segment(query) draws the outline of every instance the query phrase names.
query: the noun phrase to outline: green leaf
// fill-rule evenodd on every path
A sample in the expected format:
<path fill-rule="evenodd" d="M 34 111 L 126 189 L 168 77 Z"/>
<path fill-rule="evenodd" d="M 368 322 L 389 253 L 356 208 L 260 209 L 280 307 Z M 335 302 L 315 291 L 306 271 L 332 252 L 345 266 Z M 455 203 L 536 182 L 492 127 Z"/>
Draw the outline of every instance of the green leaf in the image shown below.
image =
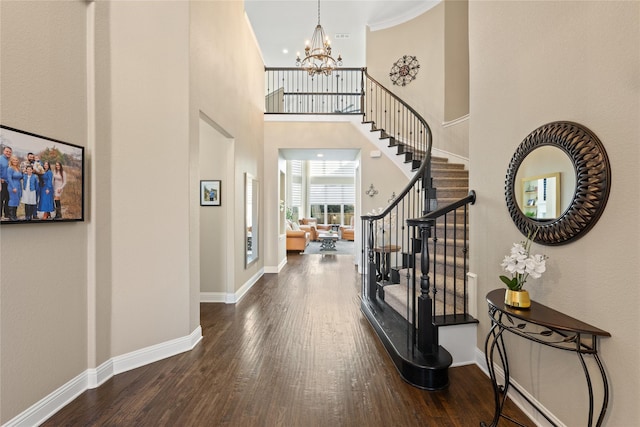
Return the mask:
<path fill-rule="evenodd" d="M 517 290 L 517 278 L 511 278 L 511 279 L 503 275 L 502 275 L 498 277 L 506 284 L 509 289 L 513 290 Z"/>

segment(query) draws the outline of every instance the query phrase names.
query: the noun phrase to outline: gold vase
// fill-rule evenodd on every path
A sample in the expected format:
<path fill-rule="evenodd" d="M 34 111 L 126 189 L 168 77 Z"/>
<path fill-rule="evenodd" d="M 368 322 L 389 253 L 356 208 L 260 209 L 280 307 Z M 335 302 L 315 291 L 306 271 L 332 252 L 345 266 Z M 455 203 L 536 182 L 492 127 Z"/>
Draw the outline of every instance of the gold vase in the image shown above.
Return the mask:
<path fill-rule="evenodd" d="M 505 297 L 504 301 L 505 305 L 515 308 L 521 308 L 519 309 L 529 308 L 531 305 L 531 303 L 528 291 L 524 290 L 515 291 L 508 288 L 505 293 Z"/>

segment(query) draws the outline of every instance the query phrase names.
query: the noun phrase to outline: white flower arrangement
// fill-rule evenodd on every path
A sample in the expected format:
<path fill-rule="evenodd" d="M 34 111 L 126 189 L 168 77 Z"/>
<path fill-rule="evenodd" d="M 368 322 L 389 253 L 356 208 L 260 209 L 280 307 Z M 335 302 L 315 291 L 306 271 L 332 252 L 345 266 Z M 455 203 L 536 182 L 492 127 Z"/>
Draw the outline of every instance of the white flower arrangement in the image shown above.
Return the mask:
<path fill-rule="evenodd" d="M 537 231 L 531 237 L 529 236 L 522 242 L 513 244 L 510 255 L 506 255 L 501 265 L 505 271 L 511 274 L 511 279 L 501 274 L 500 278 L 507 286 L 511 290 L 516 291 L 520 291 L 529 277 L 536 279 L 540 277 L 546 270 L 546 261 L 549 257 L 540 254 L 530 255 L 531 245 Z"/>

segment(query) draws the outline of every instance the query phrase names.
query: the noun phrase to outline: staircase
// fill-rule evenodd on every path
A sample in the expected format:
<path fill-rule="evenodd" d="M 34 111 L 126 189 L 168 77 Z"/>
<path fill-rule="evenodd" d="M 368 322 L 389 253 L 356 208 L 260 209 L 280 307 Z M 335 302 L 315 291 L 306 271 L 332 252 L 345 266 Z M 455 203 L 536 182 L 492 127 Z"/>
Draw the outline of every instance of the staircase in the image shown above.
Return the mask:
<path fill-rule="evenodd" d="M 462 240 L 465 218 L 459 217 L 460 224 L 455 226 L 451 223 L 445 224 L 444 218 L 439 218 L 436 222 L 434 234 L 436 238 L 434 258 L 435 266 L 434 270 L 443 271 L 443 275 L 436 276 L 436 288 L 443 291 L 436 293 L 435 301 L 437 302 L 435 315 L 438 322 L 439 317 L 448 314 L 464 315 L 466 300 L 464 278 L 455 273 L 463 271 L 466 254 L 463 248 L 468 247 L 468 242 Z M 468 173 L 463 164 L 451 163 L 445 158 L 432 157 L 432 171 L 433 185 L 437 188 L 436 197 L 438 206 L 448 205 L 468 195 Z M 401 315 L 407 319 L 406 296 L 414 265 L 406 255 L 400 265 L 391 267 L 391 284 L 383 287 L 384 301 Z M 437 236 L 453 235 L 457 238 L 437 239 Z M 454 287 L 446 286 L 447 283 L 457 283 Z M 445 324 L 444 320 L 440 318 L 440 323 Z M 415 253 L 418 258 L 420 253 Z"/>
<path fill-rule="evenodd" d="M 363 130 L 382 148 L 393 151 L 398 164 L 406 167 L 409 183 L 381 213 L 361 216 L 362 278 L 361 309 L 387 350 L 401 376 L 408 382 L 418 387 L 431 390 L 444 389 L 448 384 L 448 369 L 454 359 L 440 343 L 439 331 L 446 326 L 477 323 L 468 313 L 467 267 L 468 229 L 468 207 L 475 202 L 475 193 L 468 190 L 468 173 L 463 166 L 431 155 L 432 135 L 428 124 L 416 111 L 369 76 L 365 69 L 339 69 L 329 76 L 305 76 L 304 69 L 266 69 L 266 114 L 324 114 L 360 116 Z M 475 335 L 464 338 L 475 346 Z M 447 342 L 455 346 L 455 339 L 447 338 Z"/>

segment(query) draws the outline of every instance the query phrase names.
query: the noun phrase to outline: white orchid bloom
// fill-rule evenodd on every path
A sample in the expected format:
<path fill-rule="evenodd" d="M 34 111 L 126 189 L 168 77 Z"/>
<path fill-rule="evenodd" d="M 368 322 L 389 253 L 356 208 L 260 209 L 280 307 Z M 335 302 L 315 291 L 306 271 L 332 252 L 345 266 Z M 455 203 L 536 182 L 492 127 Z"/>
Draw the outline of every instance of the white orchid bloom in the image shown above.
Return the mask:
<path fill-rule="evenodd" d="M 517 255 L 526 254 L 526 252 L 522 244 L 518 243 L 514 243 L 513 247 L 511 249 L 511 254 L 513 255 Z"/>
<path fill-rule="evenodd" d="M 544 255 L 537 254 L 532 257 L 532 264 L 530 269 L 529 274 L 535 279 L 539 278 L 546 270 L 546 259 Z"/>
<path fill-rule="evenodd" d="M 536 279 L 540 278 L 546 270 L 546 262 L 547 256 L 538 254 L 534 255 L 529 255 L 529 250 L 531 246 L 531 241 L 528 236 L 526 241 L 519 243 L 514 243 L 509 255 L 505 256 L 501 264 L 504 270 L 512 275 L 512 280 L 517 281 L 518 289 L 522 288 L 529 277 Z M 505 283 L 508 279 L 502 275 L 501 277 Z"/>
<path fill-rule="evenodd" d="M 501 265 L 505 270 L 512 274 L 516 271 L 516 264 L 515 260 L 511 257 L 507 256 L 506 255 Z"/>

